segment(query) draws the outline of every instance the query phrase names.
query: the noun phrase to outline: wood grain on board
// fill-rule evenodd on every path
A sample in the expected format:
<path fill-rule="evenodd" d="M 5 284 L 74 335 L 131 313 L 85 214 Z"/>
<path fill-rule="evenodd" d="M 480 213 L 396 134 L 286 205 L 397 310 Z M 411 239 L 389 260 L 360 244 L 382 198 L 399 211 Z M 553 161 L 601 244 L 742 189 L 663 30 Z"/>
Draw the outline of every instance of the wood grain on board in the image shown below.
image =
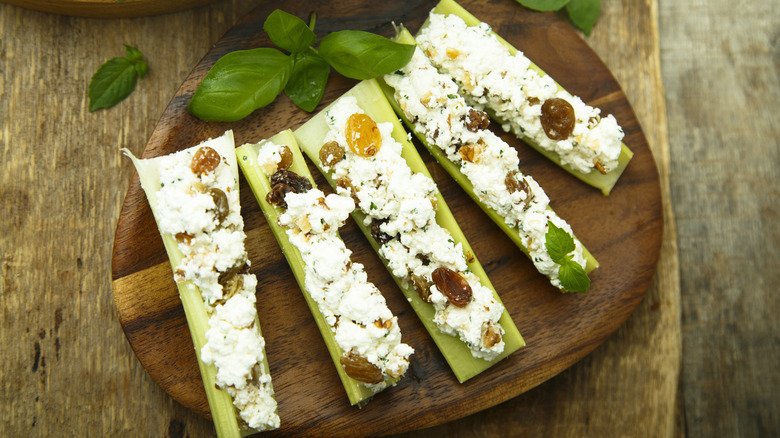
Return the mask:
<path fill-rule="evenodd" d="M 636 155 L 609 198 L 575 179 L 509 135 L 502 136 L 519 150 L 522 171 L 534 176 L 546 190 L 556 211 L 570 222 L 577 235 L 602 264 L 591 276 L 593 284 L 587 295 L 560 294 L 424 151 L 420 150 L 450 207 L 529 346 L 463 385 L 459 384 L 384 268 L 354 225 L 348 225 L 342 234 L 355 259 L 365 264 L 370 279 L 384 292 L 390 308 L 398 315 L 405 341 L 417 350 L 408 376 L 395 387 L 379 394 L 362 411 L 349 406 L 332 364 L 298 288 L 248 186 L 242 181 L 242 206 L 252 271 L 258 275 L 258 308 L 283 424 L 279 434 L 361 435 L 409 431 L 457 419 L 505 401 L 551 378 L 593 350 L 628 318 L 650 285 L 660 248 L 663 225 L 660 185 L 655 163 L 635 115 L 618 83 L 600 60 L 565 22 L 554 15 L 532 13 L 509 2 L 488 4 L 465 2 L 467 8 L 515 45 L 572 92 L 615 115 L 627 134 L 624 140 Z M 113 261 L 113 284 L 120 321 L 137 356 L 154 380 L 176 400 L 205 416 L 208 410 L 182 309 L 176 306 L 177 291 L 171 278 L 164 275 L 169 266 L 151 214 L 137 179 L 133 179 L 119 218 Z M 259 29 L 273 6 L 260 6 L 225 35 L 197 66 L 174 97 L 151 136 L 143 155 L 147 158 L 174 152 L 233 129 L 238 143 L 258 141 L 284 129 L 298 127 L 310 117 L 283 98 L 237 123 L 205 123 L 185 112 L 191 95 L 212 64 L 225 52 L 270 44 Z M 386 5 L 365 4 L 318 6 L 318 35 L 346 27 L 391 35 L 393 19 L 416 31 L 434 3 L 398 2 Z M 320 109 L 357 83 L 334 74 L 329 83 Z M 288 2 L 286 10 L 301 17 L 309 14 L 309 2 Z M 145 303 L 152 298 L 159 306 Z"/>

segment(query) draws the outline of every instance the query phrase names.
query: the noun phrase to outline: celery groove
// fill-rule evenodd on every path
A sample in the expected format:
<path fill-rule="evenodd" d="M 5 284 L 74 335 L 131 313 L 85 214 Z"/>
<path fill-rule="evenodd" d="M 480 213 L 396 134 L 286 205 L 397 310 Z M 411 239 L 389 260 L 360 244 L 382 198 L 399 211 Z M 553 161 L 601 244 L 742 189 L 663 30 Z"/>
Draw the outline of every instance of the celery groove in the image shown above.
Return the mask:
<path fill-rule="evenodd" d="M 278 219 L 285 210 L 266 201 L 266 196 L 271 190 L 270 177 L 258 162 L 258 154 L 263 142 L 256 144 L 246 144 L 235 150 L 239 165 L 244 174 L 289 265 L 308 305 L 323 338 L 351 404 L 363 407 L 376 392 L 361 384 L 347 375 L 340 361 L 344 353 L 337 342 L 333 331 L 320 310 L 317 303 L 306 289 L 305 263 L 300 252 L 290 240 L 285 228 L 279 224 Z M 316 187 L 295 139 L 291 131 L 287 130 L 272 137 L 266 141 L 279 145 L 286 145 L 293 154 L 292 164 L 289 170 L 308 179 Z M 387 378 L 384 383 L 388 386 L 394 385 L 398 379 Z"/>
<path fill-rule="evenodd" d="M 434 311 L 433 306 L 423 301 L 413 287 L 397 277 L 392 276 L 437 345 L 459 381 L 463 382 L 477 375 L 526 344 L 505 308 L 499 322 L 505 331 L 504 337 L 505 349 L 498 357 L 491 361 L 474 358 L 466 345 L 457 338 L 441 332 L 433 320 Z M 368 80 L 360 83 L 344 95 L 355 97 L 359 106 L 377 123 L 388 122 L 393 124 L 392 137 L 403 145 L 402 156 L 413 171 L 430 177 L 426 167 L 413 145 L 408 141 L 407 134 L 395 115 L 375 80 Z M 301 148 L 320 170 L 333 188 L 337 186 L 330 173 L 324 171 L 319 158 L 319 152 L 328 129 L 325 118 L 326 108 L 294 132 Z M 440 193 L 436 192 L 437 204 L 436 220 L 438 224 L 449 230 L 454 240 L 462 245 L 465 254 L 474 255 L 472 251 Z M 370 226 L 364 225 L 365 214 L 356 208 L 351 214 L 374 249 L 378 252 L 379 246 L 372 236 Z M 473 261 L 468 263 L 469 269 L 480 279 L 481 283 L 491 289 L 497 302 L 501 302 L 479 262 L 473 257 Z"/>
<path fill-rule="evenodd" d="M 628 164 L 633 155 L 630 149 L 622 142 L 617 166 L 605 175 L 594 169 L 586 174 L 567 164 L 563 164 L 558 154 L 540 147 L 537 143 L 526 137 L 522 137 L 523 141 L 543 155 L 585 183 L 599 189 L 605 196 L 609 194 Z M 459 17 L 469 26 L 477 26 L 481 21 L 453 0 L 441 0 L 431 12 L 444 15 L 455 15 Z M 494 32 L 500 42 L 508 48 L 510 54 L 515 55 L 518 50 Z M 531 61 L 530 67 L 542 76 L 550 76 Z M 488 113 L 502 124 L 508 121 L 496 118 L 496 114 L 487 108 Z M 561 85 L 555 82 L 559 90 L 564 90 Z M 424 29 L 428 24 L 427 19 L 423 25 Z"/>
<path fill-rule="evenodd" d="M 507 221 L 500 212 L 494 209 L 478 196 L 469 177 L 463 173 L 458 163 L 451 161 L 440 147 L 428 141 L 426 137 L 426 128 L 420 123 L 412 123 L 404 110 L 396 99 L 396 91 L 384 79 L 380 78 L 380 86 L 391 105 L 404 122 L 440 164 L 485 212 L 529 258 L 532 258 L 530 251 L 523 240 L 523 236 L 514 225 L 507 225 Z M 597 267 L 598 263 L 586 248 L 582 246 L 583 255 L 585 263 L 584 267 L 586 272 L 590 272 Z M 405 29 L 400 29 L 396 38 L 400 42 L 412 45 L 415 41 L 411 34 Z M 388 81 L 393 82 L 400 76 L 392 75 L 387 75 Z M 452 96 L 447 98 L 448 105 L 459 100 L 450 100 L 458 96 Z M 557 217 L 548 204 L 547 209 L 552 216 Z M 509 148 L 504 143 L 496 138 L 496 142 L 502 144 L 504 148 Z M 455 87 L 454 83 L 450 82 L 450 87 Z M 426 59 L 423 55 L 421 59 Z"/>
<path fill-rule="evenodd" d="M 206 333 L 209 328 L 209 308 L 214 309 L 205 303 L 200 289 L 190 281 L 179 281 L 177 286 L 195 349 L 198 364 L 216 432 L 219 437 L 236 437 L 249 435 L 267 429 L 253 429 L 248 427 L 244 421 L 240 419 L 232 398 L 226 391 L 218 388 L 216 382 L 217 368 L 213 365 L 208 365 L 201 360 L 201 352 L 206 343 Z M 161 187 L 158 165 L 160 157 L 149 159 L 138 159 L 125 148 L 124 153 L 130 157 L 137 171 L 148 201 L 159 227 L 160 216 L 162 212 L 158 210 L 158 193 Z M 217 151 L 229 164 L 230 171 L 235 182 L 231 189 L 238 192 L 238 171 L 235 161 L 233 135 L 229 130 L 225 135 L 197 146 L 208 146 Z M 180 266 L 184 257 L 174 236 L 160 231 L 162 239 L 173 270 Z M 263 348 L 263 359 L 260 365 L 265 375 L 269 375 L 269 365 Z M 254 326 L 262 340 L 259 321 L 254 311 Z"/>

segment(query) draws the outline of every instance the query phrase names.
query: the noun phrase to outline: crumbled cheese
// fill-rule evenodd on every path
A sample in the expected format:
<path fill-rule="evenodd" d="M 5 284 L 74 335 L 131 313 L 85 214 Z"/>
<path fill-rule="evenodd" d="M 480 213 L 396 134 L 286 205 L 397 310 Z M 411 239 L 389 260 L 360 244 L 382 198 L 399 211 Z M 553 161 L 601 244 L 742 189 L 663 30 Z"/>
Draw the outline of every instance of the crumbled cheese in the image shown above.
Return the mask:
<path fill-rule="evenodd" d="M 359 355 L 378 367 L 386 377 L 397 378 L 406 373 L 413 348 L 401 342 L 401 332 L 396 318 L 389 309 L 384 298 L 376 287 L 368 281 L 363 265 L 349 261 L 351 252 L 344 244 L 337 232 L 355 206 L 351 197 L 332 194 L 325 196 L 322 191 L 314 188 L 302 193 L 289 193 L 284 197 L 288 208 L 278 218 L 278 224 L 285 228 L 290 241 L 300 252 L 305 268 L 305 289 L 317 304 L 335 336 L 336 341 L 342 351 Z M 279 147 L 267 141 L 261 147 L 258 159 L 260 165 L 271 170 L 267 173 L 272 174 L 276 167 L 269 151 Z M 387 383 L 371 384 L 359 382 L 375 392 L 384 388 Z"/>
<path fill-rule="evenodd" d="M 541 273 L 549 277 L 554 286 L 562 288 L 558 275 L 559 265 L 553 262 L 546 249 L 545 240 L 548 220 L 572 235 L 571 227 L 549 207 L 549 198 L 532 177 L 524 175 L 518 171 L 519 158 L 516 151 L 488 129 L 468 128 L 466 118 L 474 111 L 458 93 L 458 87 L 450 75 L 439 72 L 418 47 L 410 62 L 396 74 L 385 75 L 384 79 L 395 91 L 395 97 L 408 119 L 414 122 L 415 131 L 423 133 L 427 142 L 440 148 L 449 160 L 459 165 L 461 171 L 472 184 L 474 193 L 489 208 L 495 211 L 504 218 L 505 223 L 515 228 L 524 243 L 535 266 Z M 476 146 L 480 152 L 473 161 L 465 160 L 458 150 L 465 145 Z M 519 182 L 523 181 L 525 189 L 510 192 L 505 182 L 509 173 Z M 575 250 L 572 258 L 584 268 L 585 262 L 581 243 L 575 239 Z"/>
<path fill-rule="evenodd" d="M 460 91 L 474 107 L 489 108 L 503 124 L 504 131 L 511 131 L 519 137 L 528 139 L 546 150 L 554 152 L 560 156 L 562 163 L 586 174 L 594 170 L 598 163 L 607 172 L 617 167 L 622 145 L 623 132 L 612 115 L 602 117 L 599 109 L 587 105 L 578 97 L 558 88 L 553 79 L 532 69 L 530 60 L 519 51 L 513 56 L 486 23 L 470 27 L 457 15 L 447 16 L 431 13 L 429 17 L 429 25 L 423 28 L 417 39 L 418 45 L 428 56 L 436 67 L 451 75 L 460 85 Z M 542 102 L 555 97 L 563 99 L 570 103 L 574 109 L 576 120 L 573 132 L 565 140 L 552 140 L 545 134 L 540 119 Z"/>
<path fill-rule="evenodd" d="M 401 155 L 402 145 L 392 139 L 392 123 L 379 123 L 378 128 L 381 134 L 381 147 L 376 155 L 364 159 L 351 151 L 346 143 L 345 128 L 348 118 L 355 113 L 363 113 L 354 97 L 344 97 L 328 110 L 326 117 L 330 129 L 323 142 L 336 141 L 347 150 L 344 158 L 332 167 L 333 179 L 347 178 L 355 190 L 359 208 L 366 214 L 365 225 L 380 221 L 379 230 L 393 238 L 380 246 L 380 253 L 387 261 L 388 268 L 393 275 L 408 283 L 414 274 L 432 284 L 432 274 L 435 269 L 444 267 L 460 273 L 471 286 L 473 299 L 466 307 L 458 307 L 451 304 L 434 285 L 430 287 L 431 299 L 435 312 L 434 320 L 442 332 L 458 337 L 469 347 L 474 357 L 492 360 L 504 351 L 503 340 L 489 347 L 482 340 L 489 329 L 503 336 L 504 332 L 498 321 L 505 308 L 494 299 L 493 291 L 480 283 L 479 278 L 469 271 L 461 245 L 455 243 L 448 231 L 435 222 L 436 184 L 425 175 L 413 173 Z M 338 193 L 347 194 L 348 190 L 340 187 Z"/>
<path fill-rule="evenodd" d="M 159 159 L 158 166 L 160 189 L 157 193 L 155 212 L 160 231 L 176 237 L 178 248 L 184 256 L 180 264 L 174 268 L 176 282 L 190 281 L 199 288 L 209 316 L 209 329 L 205 332 L 206 343 L 200 351 L 201 360 L 208 365 L 213 364 L 217 370 L 216 385 L 230 394 L 242 420 L 250 427 L 260 431 L 279 427 L 279 420 L 270 377 L 263 368 L 264 353 L 264 341 L 256 325 L 256 276 L 238 271 L 249 263 L 244 245 L 243 219 L 240 214 L 238 183 L 226 158 L 221 155 L 220 163 L 213 171 L 197 174 L 191 170 L 190 163 L 200 145 Z M 226 195 L 228 202 L 228 215 L 220 222 L 217 216 L 215 201 L 209 193 L 210 189 L 219 189 Z M 220 275 L 227 277 L 220 282 Z"/>

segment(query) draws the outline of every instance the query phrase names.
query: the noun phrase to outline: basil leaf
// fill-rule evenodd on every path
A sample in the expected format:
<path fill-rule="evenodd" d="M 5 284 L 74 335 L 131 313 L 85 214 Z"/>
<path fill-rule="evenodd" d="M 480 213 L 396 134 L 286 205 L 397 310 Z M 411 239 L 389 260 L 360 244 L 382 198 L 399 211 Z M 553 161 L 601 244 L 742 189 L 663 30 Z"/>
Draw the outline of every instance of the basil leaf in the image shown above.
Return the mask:
<path fill-rule="evenodd" d="M 568 291 L 575 292 L 586 293 L 590 285 L 590 280 L 582 266 L 572 260 L 567 258 L 566 262 L 561 265 L 559 269 L 559 278 L 563 287 Z"/>
<path fill-rule="evenodd" d="M 315 43 L 315 35 L 303 20 L 293 15 L 278 9 L 276 9 L 269 15 L 264 23 L 263 28 L 269 36 L 271 40 L 275 45 L 292 53 L 303 51 Z"/>
<path fill-rule="evenodd" d="M 526 7 L 538 11 L 555 11 L 559 10 L 569 2 L 569 0 L 516 0 L 517 2 Z"/>
<path fill-rule="evenodd" d="M 593 26 L 596 22 L 600 13 L 600 0 L 571 0 L 566 6 L 566 10 L 571 21 L 587 35 L 590 35 Z"/>
<path fill-rule="evenodd" d="M 126 52 L 126 58 L 130 61 L 137 61 L 142 59 L 143 58 L 143 54 L 136 48 L 132 46 L 126 45 L 125 44 Z"/>
<path fill-rule="evenodd" d="M 366 32 L 345 30 L 328 34 L 321 42 L 319 48 L 319 54 L 341 74 L 347 77 L 361 80 L 374 78 L 397 70 L 407 64 L 413 55 L 415 46 L 396 43 L 378 35 Z"/>
<path fill-rule="evenodd" d="M 330 71 L 330 67 L 324 59 L 312 51 L 308 51 L 299 53 L 295 57 L 295 63 L 288 82 L 284 90 L 285 94 L 300 108 L 308 112 L 312 112 L 319 103 L 323 95 Z"/>
<path fill-rule="evenodd" d="M 194 94 L 188 106 L 189 112 L 200 119 L 208 121 L 236 121 L 250 114 L 255 110 L 270 104 L 285 87 L 293 67 L 293 59 L 274 48 L 257 48 L 249 50 L 231 52 L 219 59 L 208 73 Z"/>
<path fill-rule="evenodd" d="M 134 89 L 136 85 L 138 74 L 133 62 L 125 58 L 115 57 L 103 64 L 95 73 L 90 80 L 88 96 L 90 101 L 89 107 L 89 111 L 92 112 L 98 109 L 111 107 L 126 98 Z"/>
<path fill-rule="evenodd" d="M 555 263 L 562 264 L 567 260 L 566 256 L 575 249 L 575 245 L 572 236 L 567 232 L 561 228 L 557 227 L 552 221 L 548 221 L 548 229 L 545 235 L 545 245 L 548 253 Z"/>

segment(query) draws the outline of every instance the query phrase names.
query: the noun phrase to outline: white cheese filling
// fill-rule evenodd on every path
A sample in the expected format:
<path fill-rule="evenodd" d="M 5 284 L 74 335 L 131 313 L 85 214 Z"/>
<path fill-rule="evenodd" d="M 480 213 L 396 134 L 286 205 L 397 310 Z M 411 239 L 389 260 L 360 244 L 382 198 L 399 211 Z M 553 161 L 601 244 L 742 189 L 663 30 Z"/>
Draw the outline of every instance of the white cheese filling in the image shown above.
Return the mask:
<path fill-rule="evenodd" d="M 305 267 L 305 289 L 317 304 L 335 336 L 336 341 L 342 351 L 361 356 L 380 369 L 385 378 L 398 378 L 406 372 L 413 348 L 401 342 L 401 332 L 396 317 L 392 314 L 379 290 L 369 281 L 362 265 L 350 261 L 350 253 L 337 233 L 355 206 L 352 198 L 332 194 L 325 196 L 322 191 L 313 188 L 304 193 L 286 193 L 287 210 L 277 218 L 280 225 L 285 228 L 290 241 L 300 251 Z M 267 142 L 262 145 L 258 157 L 258 163 L 271 175 L 277 166 L 280 146 Z M 358 382 L 376 392 L 386 387 L 386 382 L 375 384 Z"/>
<path fill-rule="evenodd" d="M 501 122 L 503 129 L 559 155 L 562 163 L 586 174 L 601 166 L 605 173 L 617 167 L 622 145 L 623 132 L 612 115 L 601 116 L 600 109 L 587 105 L 578 97 L 558 88 L 553 79 L 530 68 L 531 61 L 519 51 L 513 56 L 486 23 L 470 27 L 459 17 L 430 13 L 428 24 L 417 37 L 418 47 L 422 49 L 436 67 L 449 74 L 460 84 L 460 90 L 470 104 L 481 109 L 489 108 Z M 540 120 L 542 104 L 550 98 L 562 98 L 572 105 L 576 119 L 573 132 L 564 140 L 553 140 L 546 135 Z"/>
<path fill-rule="evenodd" d="M 461 171 L 473 185 L 474 192 L 483 203 L 503 217 L 506 224 L 515 228 L 528 251 L 531 259 L 539 272 L 549 277 L 554 286 L 563 289 L 559 277 L 559 265 L 552 261 L 545 246 L 545 235 L 550 221 L 573 236 L 571 227 L 549 207 L 549 198 L 532 177 L 522 174 L 518 169 L 519 159 L 516 151 L 490 130 L 467 126 L 469 115 L 475 112 L 458 93 L 458 86 L 450 76 L 439 72 L 424 55 L 421 49 L 417 48 L 410 62 L 396 73 L 385 75 L 384 80 L 395 89 L 395 97 L 408 119 L 414 122 L 415 131 L 423 133 L 427 142 L 440 148 L 449 160 L 459 165 Z M 575 239 L 574 261 L 585 267 L 582 244 Z M 510 173 L 518 183 L 523 182 L 523 189 L 510 191 L 505 180 Z M 471 161 L 465 160 L 459 150 L 464 147 L 472 148 Z"/>
<path fill-rule="evenodd" d="M 280 423 L 270 375 L 264 371 L 264 341 L 256 325 L 256 277 L 249 273 L 241 273 L 249 264 L 244 246 L 243 220 L 240 214 L 238 184 L 224 156 L 220 156 L 219 165 L 213 170 L 198 174 L 191 169 L 192 158 L 200 147 L 194 147 L 159 159 L 158 167 L 160 188 L 155 209 L 160 230 L 176 237 L 183 259 L 174 269 L 176 282 L 190 281 L 199 288 L 209 316 L 209 329 L 205 332 L 206 343 L 199 353 L 203 362 L 216 368 L 216 385 L 230 394 L 242 420 L 251 428 L 259 431 L 278 428 Z M 213 188 L 220 190 L 227 196 L 228 214 L 220 222 L 215 201 L 210 192 Z"/>
<path fill-rule="evenodd" d="M 363 113 L 354 97 L 343 97 L 325 114 L 330 129 L 323 142 L 335 141 L 345 149 L 345 158 L 333 165 L 333 179 L 348 179 L 355 192 L 339 187 L 339 192 L 357 197 L 358 206 L 366 215 L 366 226 L 380 220 L 379 230 L 392 238 L 380 246 L 380 255 L 384 257 L 392 274 L 408 283 L 413 275 L 423 278 L 427 283 L 432 284 L 432 273 L 436 268 L 445 267 L 461 274 L 472 288 L 472 300 L 464 307 L 454 306 L 434 284 L 430 288 L 430 300 L 435 310 L 434 321 L 442 332 L 459 338 L 469 347 L 474 357 L 492 360 L 503 352 L 505 344 L 503 340 L 491 342 L 489 332 L 503 337 L 504 329 L 497 323 L 504 310 L 503 305 L 496 301 L 492 291 L 480 283 L 479 279 L 468 269 L 462 246 L 455 243 L 448 231 L 435 222 L 436 185 L 425 175 L 413 173 L 401 155 L 402 145 L 392 139 L 392 123 L 379 123 L 378 128 L 381 134 L 381 146 L 374 156 L 365 159 L 351 151 L 346 140 L 345 131 L 347 121 L 352 114 Z"/>

